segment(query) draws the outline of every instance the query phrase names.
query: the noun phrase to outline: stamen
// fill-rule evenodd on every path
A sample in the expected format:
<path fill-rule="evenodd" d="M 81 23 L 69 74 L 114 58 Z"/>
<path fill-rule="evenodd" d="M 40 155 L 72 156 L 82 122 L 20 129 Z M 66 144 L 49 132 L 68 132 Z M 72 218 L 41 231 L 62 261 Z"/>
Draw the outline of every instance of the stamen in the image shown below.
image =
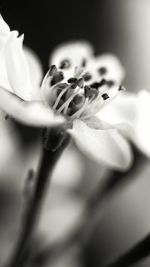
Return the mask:
<path fill-rule="evenodd" d="M 52 76 L 57 72 L 57 69 L 55 65 L 51 65 L 49 71 L 49 75 Z"/>
<path fill-rule="evenodd" d="M 109 98 L 108 94 L 105 93 L 100 96 L 104 99 L 102 100 L 107 100 Z"/>
<path fill-rule="evenodd" d="M 84 81 L 88 81 L 91 80 L 92 76 L 89 72 L 86 72 L 83 76 Z"/>
<path fill-rule="evenodd" d="M 60 66 L 59 68 L 62 69 L 68 69 L 71 65 L 70 61 L 67 59 L 63 59 L 65 60 L 61 61 Z"/>
<path fill-rule="evenodd" d="M 81 88 L 83 88 L 84 84 L 84 80 L 85 79 L 81 78 L 77 81 L 77 85 Z"/>
<path fill-rule="evenodd" d="M 85 98 L 85 101 L 82 107 L 69 118 L 72 118 L 70 119 L 79 118 L 89 104 L 89 102 L 88 98 Z"/>
<path fill-rule="evenodd" d="M 56 87 L 57 93 L 57 97 L 61 92 L 61 91 L 65 89 L 68 85 L 67 83 L 61 83 L 57 85 Z"/>
<path fill-rule="evenodd" d="M 94 100 L 98 95 L 99 94 L 97 89 L 93 88 L 92 88 L 89 86 L 85 86 L 84 89 L 85 93 L 85 97 L 89 97 L 87 98 L 92 99 Z"/>
<path fill-rule="evenodd" d="M 79 87 L 78 90 L 73 94 L 68 98 L 70 99 L 67 99 L 64 103 L 57 111 L 57 113 L 60 113 L 65 107 L 65 110 L 67 110 L 70 103 L 75 96 L 79 93 L 80 89 Z M 67 88 L 67 89 L 68 90 L 70 87 Z"/>
<path fill-rule="evenodd" d="M 86 65 L 87 61 L 84 57 L 81 65 L 82 67 L 86 67 Z"/>
<path fill-rule="evenodd" d="M 107 81 L 104 79 L 102 79 L 99 84 L 99 88 L 100 87 L 107 84 Z"/>
<path fill-rule="evenodd" d="M 68 81 L 68 83 L 72 83 L 70 84 L 77 82 L 77 78 L 71 77 L 73 78 L 69 78 Z"/>
<path fill-rule="evenodd" d="M 56 100 L 53 106 L 53 109 L 56 110 L 56 106 L 57 107 L 59 102 L 63 95 L 63 93 L 64 95 L 66 91 L 67 93 L 67 91 L 70 87 L 71 86 L 67 86 L 59 95 Z"/>
<path fill-rule="evenodd" d="M 78 110 L 81 108 L 85 100 L 85 97 L 84 96 L 80 94 L 78 94 L 74 95 L 74 97 L 70 102 L 69 101 L 65 107 L 64 111 L 64 115 L 66 115 L 70 107 L 70 112 L 68 113 L 72 113 L 67 115 L 72 115 Z"/>
<path fill-rule="evenodd" d="M 92 88 L 98 89 L 100 87 L 100 83 L 99 82 L 95 82 L 90 85 Z"/>
<path fill-rule="evenodd" d="M 51 82 L 51 86 L 52 86 L 59 82 L 63 80 L 64 78 L 63 72 L 59 71 L 56 71 L 58 72 L 55 72 L 52 78 Z"/>
<path fill-rule="evenodd" d="M 81 75 L 83 72 L 84 68 L 79 67 L 81 68 L 77 67 L 75 67 L 74 76 L 78 79 Z"/>
<path fill-rule="evenodd" d="M 104 75 L 108 72 L 107 71 L 106 67 L 100 67 L 98 70 L 98 71 L 100 75 Z"/>
<path fill-rule="evenodd" d="M 118 89 L 118 91 L 125 91 L 125 87 L 121 85 L 120 85 Z"/>

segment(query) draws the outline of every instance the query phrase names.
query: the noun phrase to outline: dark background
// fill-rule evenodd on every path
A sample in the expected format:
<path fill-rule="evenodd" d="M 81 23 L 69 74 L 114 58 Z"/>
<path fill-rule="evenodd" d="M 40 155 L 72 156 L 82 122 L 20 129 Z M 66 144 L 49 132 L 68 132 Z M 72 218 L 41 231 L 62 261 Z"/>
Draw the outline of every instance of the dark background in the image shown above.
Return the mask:
<path fill-rule="evenodd" d="M 150 31 L 149 33 L 150 20 L 149 16 L 150 12 L 150 5 L 149 0 L 128 0 L 124 1 L 116 0 L 95 0 L 91 1 L 87 0 L 83 0 L 69 1 L 70 0 L 54 1 L 47 0 L 39 1 L 14 1 L 2 0 L 0 3 L 0 9 L 2 14 L 7 20 L 12 29 L 18 29 L 20 33 L 25 33 L 25 44 L 31 47 L 41 58 L 45 71 L 47 70 L 48 64 L 48 57 L 50 53 L 56 45 L 68 40 L 75 39 L 87 39 L 94 45 L 96 53 L 108 52 L 112 52 L 119 56 L 127 72 L 127 77 L 125 83 L 126 89 L 136 91 L 142 88 L 149 88 L 150 80 L 149 76 L 150 66 L 150 54 L 149 50 L 150 42 Z"/>
<path fill-rule="evenodd" d="M 84 0 L 68 1 L 70 0 L 62 1 L 10 1 L 4 0 L 0 2 L 0 12 L 12 29 L 17 29 L 20 34 L 25 33 L 25 44 L 33 49 L 41 59 L 45 73 L 48 67 L 48 57 L 57 44 L 67 41 L 78 39 L 87 39 L 93 44 L 96 53 L 112 52 L 119 56 L 126 70 L 127 75 L 124 83 L 128 91 L 138 91 L 143 88 L 150 89 L 150 53 L 149 49 L 150 45 L 150 0 L 96 0 L 90 1 Z M 92 243 L 92 249 L 90 244 L 86 251 L 89 256 L 87 260 L 86 267 L 96 263 L 101 264 L 100 260 L 105 254 L 105 258 L 116 255 L 124 251 L 142 237 L 149 230 L 149 226 L 144 217 L 147 213 L 143 210 L 149 210 L 149 205 L 145 207 L 145 200 L 144 195 L 140 203 L 141 189 L 144 186 L 141 179 L 139 183 L 134 189 L 134 185 L 125 191 L 123 195 L 121 193 L 118 199 L 113 203 L 111 208 L 105 212 L 105 216 L 101 224 L 101 229 L 97 228 Z M 136 207 L 141 205 L 140 214 L 138 209 L 135 217 Z M 147 186 L 147 197 L 149 194 L 149 189 Z M 100 259 L 100 246 L 102 255 Z M 22 136 L 27 139 L 27 134 Z M 149 266 L 149 262 L 147 265 L 138 265 L 141 266 Z M 134 194 L 134 200 L 130 197 Z M 132 201 L 126 202 L 129 198 Z M 149 175 L 149 168 L 148 173 L 147 178 Z M 147 214 L 147 221 L 149 218 Z"/>

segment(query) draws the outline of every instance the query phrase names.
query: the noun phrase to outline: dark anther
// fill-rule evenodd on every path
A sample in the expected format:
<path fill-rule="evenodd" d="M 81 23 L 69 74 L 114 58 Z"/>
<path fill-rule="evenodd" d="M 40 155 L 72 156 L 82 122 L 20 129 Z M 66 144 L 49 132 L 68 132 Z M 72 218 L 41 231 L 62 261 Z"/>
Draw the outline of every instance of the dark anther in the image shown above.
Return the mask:
<path fill-rule="evenodd" d="M 69 78 L 68 81 L 68 83 L 72 83 L 70 84 L 75 83 L 77 82 L 77 78 L 71 77 L 73 78 Z"/>
<path fill-rule="evenodd" d="M 121 84 L 118 89 L 118 91 L 124 91 L 125 89 Z"/>
<path fill-rule="evenodd" d="M 60 83 L 59 85 L 58 83 L 58 88 L 63 89 L 64 89 L 69 85 L 66 83 Z"/>
<path fill-rule="evenodd" d="M 99 88 L 100 87 L 107 84 L 107 81 L 104 79 L 102 79 L 99 84 Z"/>
<path fill-rule="evenodd" d="M 100 67 L 98 70 L 98 71 L 100 75 L 104 75 L 108 72 L 107 71 L 106 67 Z"/>
<path fill-rule="evenodd" d="M 88 81 L 91 80 L 92 76 L 89 72 L 86 72 L 83 76 L 84 81 Z"/>
<path fill-rule="evenodd" d="M 85 79 L 82 78 L 78 79 L 77 84 L 80 88 L 83 88 L 84 84 L 84 80 Z"/>
<path fill-rule="evenodd" d="M 51 76 L 55 75 L 53 74 L 57 72 L 57 69 L 55 65 L 51 65 L 49 71 L 49 75 Z"/>
<path fill-rule="evenodd" d="M 101 95 L 103 99 L 103 100 L 107 100 L 109 98 L 108 94 L 105 93 Z"/>
<path fill-rule="evenodd" d="M 66 69 L 70 67 L 71 65 L 70 61 L 68 59 L 64 59 L 64 60 L 60 62 L 60 67 L 58 68 L 62 69 Z"/>
<path fill-rule="evenodd" d="M 54 74 L 51 81 L 51 86 L 52 86 L 59 82 L 63 80 L 64 78 L 63 72 L 58 72 L 54 73 Z"/>
<path fill-rule="evenodd" d="M 111 80 L 107 81 L 108 88 L 109 87 L 110 87 L 114 86 L 115 82 L 112 80 Z"/>
<path fill-rule="evenodd" d="M 86 64 L 87 62 L 85 58 L 82 60 L 82 62 L 81 66 L 84 67 L 86 67 Z"/>
<path fill-rule="evenodd" d="M 98 90 L 94 88 L 92 88 L 89 86 L 85 86 L 84 89 L 85 93 L 85 97 L 88 97 L 89 99 L 93 98 L 94 100 L 98 95 Z"/>
<path fill-rule="evenodd" d="M 70 89 L 75 89 L 77 87 L 77 83 L 72 83 L 70 87 Z"/>
<path fill-rule="evenodd" d="M 93 87 L 92 88 L 98 89 L 100 87 L 100 83 L 99 82 L 95 82 L 89 86 Z"/>
<path fill-rule="evenodd" d="M 73 98 L 73 102 L 76 106 L 77 105 L 81 103 L 83 103 L 84 99 L 85 99 L 83 95 L 77 95 Z"/>

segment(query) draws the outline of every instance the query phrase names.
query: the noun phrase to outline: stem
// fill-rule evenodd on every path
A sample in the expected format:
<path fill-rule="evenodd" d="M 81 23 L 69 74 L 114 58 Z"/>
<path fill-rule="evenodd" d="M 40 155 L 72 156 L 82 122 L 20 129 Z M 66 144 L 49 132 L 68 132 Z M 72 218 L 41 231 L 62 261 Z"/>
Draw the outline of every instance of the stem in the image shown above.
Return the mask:
<path fill-rule="evenodd" d="M 126 267 L 137 264 L 138 263 L 144 259 L 150 256 L 150 234 L 148 234 L 143 240 L 138 243 L 132 248 L 127 252 L 121 256 L 117 258 L 117 259 L 110 263 L 105 265 L 105 267 Z"/>
<path fill-rule="evenodd" d="M 8 266 L 13 267 L 22 267 L 25 263 L 26 259 L 25 254 L 26 254 L 26 250 L 30 242 L 32 235 L 34 229 L 38 218 L 43 198 L 45 194 L 46 187 L 54 167 L 59 157 L 68 143 L 69 137 L 65 130 L 57 127 L 50 130 L 46 132 L 46 136 L 43 149 L 42 150 L 42 155 L 40 165 L 37 174 L 36 182 L 32 198 L 27 208 L 25 221 L 24 226 L 21 233 L 11 262 Z"/>

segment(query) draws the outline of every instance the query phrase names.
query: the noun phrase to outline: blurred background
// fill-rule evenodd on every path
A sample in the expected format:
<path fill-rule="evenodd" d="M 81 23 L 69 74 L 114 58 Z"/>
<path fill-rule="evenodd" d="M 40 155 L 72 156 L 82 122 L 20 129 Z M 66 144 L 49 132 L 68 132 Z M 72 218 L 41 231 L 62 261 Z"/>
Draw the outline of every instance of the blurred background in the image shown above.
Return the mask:
<path fill-rule="evenodd" d="M 119 57 L 126 71 L 126 77 L 124 84 L 128 91 L 136 92 L 143 88 L 150 89 L 150 0 L 128 0 L 124 1 L 114 0 L 95 0 L 91 1 L 83 0 L 71 1 L 67 0 L 57 1 L 15 1 L 0 0 L 0 12 L 11 28 L 25 34 L 25 45 L 33 49 L 41 60 L 44 72 L 48 70 L 48 59 L 55 46 L 66 41 L 81 39 L 89 40 L 95 48 L 95 53 L 112 52 Z M 135 170 L 130 174 L 125 174 L 125 178 L 131 181 L 119 189 L 102 211 L 97 211 L 98 217 L 91 232 L 85 242 L 80 260 L 72 251 L 59 261 L 54 263 L 54 267 L 72 267 L 76 266 L 95 267 L 100 266 L 106 261 L 125 251 L 150 231 L 150 213 L 149 209 L 150 197 L 150 165 L 147 159 L 140 155 L 141 159 L 138 163 Z M 22 207 L 22 192 L 25 178 L 28 170 L 37 164 L 39 151 L 39 131 L 25 127 L 13 122 L 4 122 L 9 124 L 11 135 L 4 128 L 0 132 L 0 172 L 1 176 L 0 185 L 0 265 L 8 258 L 12 250 L 13 240 L 17 237 L 20 225 L 20 218 Z M 79 220 L 84 201 L 90 191 L 96 184 L 100 180 L 107 175 L 107 169 L 85 158 L 73 147 L 68 152 L 69 158 L 65 157 L 59 171 L 55 176 L 51 199 L 46 200 L 43 215 L 39 229 L 40 235 L 44 238 L 60 240 L 64 234 Z M 147 260 L 137 266 L 146 267 L 150 266 L 150 260 Z M 70 152 L 73 161 L 72 168 L 68 171 Z M 64 172 L 64 178 L 60 177 L 65 168 L 69 173 Z M 70 189 L 73 195 L 70 199 Z M 60 220 L 64 221 L 60 227 Z"/>

